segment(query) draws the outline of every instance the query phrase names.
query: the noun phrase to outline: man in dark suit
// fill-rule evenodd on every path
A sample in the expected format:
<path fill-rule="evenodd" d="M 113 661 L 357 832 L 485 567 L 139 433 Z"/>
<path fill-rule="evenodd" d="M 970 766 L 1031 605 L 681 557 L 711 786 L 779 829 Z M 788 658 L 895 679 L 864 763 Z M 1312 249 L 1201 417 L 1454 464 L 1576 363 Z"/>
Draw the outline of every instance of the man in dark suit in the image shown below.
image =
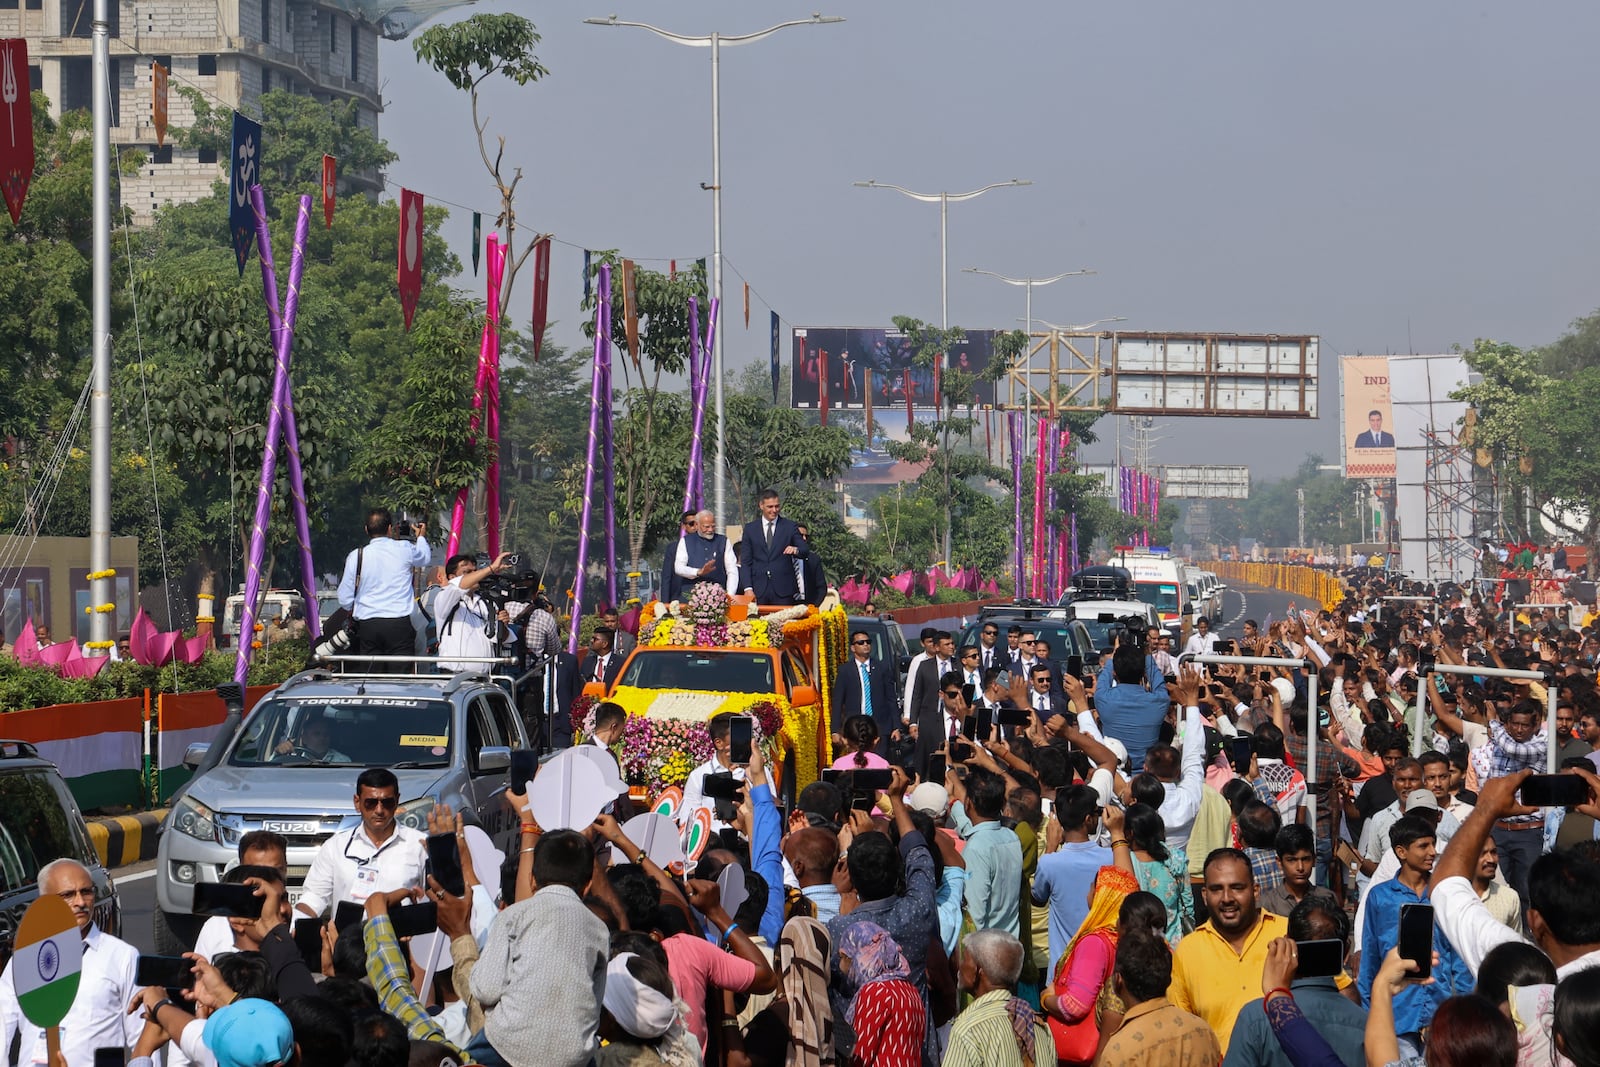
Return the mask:
<path fill-rule="evenodd" d="M 741 589 L 754 596 L 759 604 L 793 604 L 800 601 L 795 569 L 795 558 L 803 559 L 809 555 L 809 550 L 795 523 L 779 514 L 781 503 L 777 491 L 769 489 L 762 494 L 760 502 L 762 517 L 743 526 L 740 544 Z"/>
<path fill-rule="evenodd" d="M 797 528 L 807 547 L 808 551 L 799 564 L 803 583 L 801 594 L 804 603 L 819 607 L 827 592 L 827 580 L 820 559 L 815 552 L 809 552 L 809 531 L 806 525 L 797 523 Z"/>
<path fill-rule="evenodd" d="M 573 731 L 570 710 L 580 692 L 578 660 L 563 649 L 547 660 L 542 674 L 523 693 L 523 719 L 530 738 L 534 739 L 534 746 L 542 752 L 571 747 Z"/>
<path fill-rule="evenodd" d="M 918 767 L 926 768 L 926 758 L 942 747 L 944 736 L 941 711 L 944 702 L 941 686 L 947 675 L 953 678 L 955 687 L 959 689 L 962 684 L 960 674 L 955 664 L 953 638 L 947 631 L 940 631 L 935 642 L 935 651 L 919 665 L 912 691 L 912 700 L 909 712 L 909 721 L 918 727 Z"/>
<path fill-rule="evenodd" d="M 1359 434 L 1354 443 L 1354 448 L 1395 448 L 1395 442 L 1393 435 L 1382 428 L 1383 417 L 1379 410 L 1371 410 L 1368 415 L 1369 429 Z"/>
<path fill-rule="evenodd" d="M 1040 638 L 1035 641 L 1035 657 L 1034 667 L 1045 666 L 1051 671 L 1051 694 L 1059 706 L 1065 707 L 1066 695 L 1064 683 L 1065 667 L 1063 663 L 1053 658 L 1051 646 L 1046 639 Z"/>
<path fill-rule="evenodd" d="M 964 718 L 972 712 L 970 706 L 965 702 L 960 671 L 952 669 L 943 674 L 932 689 L 936 703 L 932 711 L 925 711 L 917 720 L 917 766 L 919 773 L 926 777 L 930 758 L 942 751 L 953 731 L 959 731 Z"/>
<path fill-rule="evenodd" d="M 868 634 L 858 631 L 851 635 L 852 658 L 840 667 L 832 696 L 834 721 L 830 724 L 836 747 L 841 747 L 842 723 L 852 715 L 866 715 L 872 718 L 879 732 L 878 754 L 886 754 L 893 733 L 901 729 L 896 698 L 896 688 L 892 670 L 871 656 L 872 640 Z"/>
<path fill-rule="evenodd" d="M 625 656 L 614 653 L 612 647 L 613 631 L 604 627 L 597 627 L 593 632 L 588 648 L 589 654 L 582 664 L 582 680 L 586 684 L 600 680 L 609 688 L 615 681 L 622 667 Z"/>
<path fill-rule="evenodd" d="M 696 533 L 696 513 L 692 510 L 686 510 L 681 514 L 679 535 L 669 540 L 666 544 L 661 571 L 660 590 L 656 599 L 662 603 L 669 603 L 679 599 L 685 588 L 685 579 L 677 575 L 675 567 L 679 550 L 684 539 Z"/>

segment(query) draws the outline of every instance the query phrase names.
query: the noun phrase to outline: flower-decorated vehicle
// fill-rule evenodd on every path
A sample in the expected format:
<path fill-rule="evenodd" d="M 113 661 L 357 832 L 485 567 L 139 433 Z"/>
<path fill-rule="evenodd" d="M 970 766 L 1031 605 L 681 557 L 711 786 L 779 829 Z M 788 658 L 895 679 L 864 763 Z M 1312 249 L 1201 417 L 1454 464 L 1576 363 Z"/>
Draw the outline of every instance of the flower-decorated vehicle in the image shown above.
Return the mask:
<path fill-rule="evenodd" d="M 831 692 L 838 668 L 847 655 L 847 614 L 829 602 L 821 609 L 804 605 L 766 610 L 734 600 L 714 583 L 697 584 L 686 603 L 652 604 L 644 611 L 636 645 L 609 690 L 600 682 L 587 685 L 573 722 L 586 736 L 592 729 L 592 711 L 601 699 L 620 704 L 629 715 L 619 753 L 627 781 L 653 799 L 674 785 L 681 787 L 693 768 L 711 758 L 712 746 L 706 723 L 722 712 L 753 716 L 756 738 L 784 794 L 792 795 L 817 778 L 828 757 Z"/>

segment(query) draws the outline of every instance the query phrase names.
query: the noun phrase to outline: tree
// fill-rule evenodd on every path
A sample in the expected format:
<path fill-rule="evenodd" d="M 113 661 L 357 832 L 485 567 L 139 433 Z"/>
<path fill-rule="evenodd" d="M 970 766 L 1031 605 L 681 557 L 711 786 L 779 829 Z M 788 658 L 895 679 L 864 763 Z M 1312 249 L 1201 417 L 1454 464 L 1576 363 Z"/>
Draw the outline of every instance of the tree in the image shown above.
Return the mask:
<path fill-rule="evenodd" d="M 890 441 L 887 449 L 894 458 L 925 467 L 917 483 L 938 502 L 942 519 L 943 555 L 949 566 L 973 564 L 976 560 L 955 551 L 953 536 L 955 520 L 972 517 L 981 493 L 969 483 L 973 478 L 1004 482 L 1009 474 L 975 452 L 955 448 L 953 438 L 970 434 L 977 420 L 956 415 L 958 408 L 969 404 L 977 381 L 998 381 L 1027 340 L 1025 332 L 1013 331 L 996 335 L 989 363 L 973 374 L 948 366 L 941 370 L 934 422 L 912 424 L 907 442 Z M 926 369 L 936 368 L 944 352 L 966 333 L 960 328 L 941 330 L 913 318 L 896 316 L 894 325 L 906 336 L 913 350 L 913 365 Z"/>
<path fill-rule="evenodd" d="M 621 493 L 631 560 L 642 561 L 646 546 L 677 529 L 678 509 L 686 479 L 690 429 L 689 408 L 683 396 L 662 390 L 663 376 L 685 376 L 691 349 L 688 302 L 692 296 L 706 306 L 706 278 L 699 264 L 670 275 L 641 268 L 635 272 L 641 360 L 636 367 L 627 352 L 627 320 L 619 260 L 614 251 L 600 252 L 600 262 L 613 264 L 610 300 L 613 381 L 622 380 L 622 392 L 615 394 L 614 447 L 616 479 Z M 716 429 L 709 412 L 702 429 L 709 439 Z M 596 291 L 584 304 L 591 313 L 599 295 Z M 583 325 L 586 336 L 593 337 L 592 317 Z"/>
<path fill-rule="evenodd" d="M 1600 457 L 1600 366 L 1586 366 L 1567 377 L 1552 379 L 1531 402 L 1528 410 L 1540 432 L 1527 434 L 1527 456 L 1532 466 L 1527 478 L 1542 504 L 1558 514 L 1566 513 L 1578 516 L 1570 530 L 1588 550 L 1588 577 L 1594 578 L 1600 558 L 1600 480 L 1596 476 L 1596 464 Z"/>
<path fill-rule="evenodd" d="M 1479 338 L 1465 357 L 1468 367 L 1479 375 L 1481 380 L 1450 393 L 1451 399 L 1464 401 L 1473 407 L 1474 420 L 1468 435 L 1481 459 L 1494 466 L 1501 483 L 1510 490 L 1504 498 L 1514 502 L 1524 487 L 1531 491 L 1544 503 L 1543 491 L 1530 476 L 1530 446 L 1544 435 L 1544 427 L 1537 412 L 1542 395 L 1555 381 L 1544 373 L 1539 351 Z M 1515 528 L 1527 536 L 1534 536 L 1526 527 L 1519 510 L 1513 504 L 1503 517 Z"/>
<path fill-rule="evenodd" d="M 373 192 L 382 186 L 381 171 L 398 158 L 378 136 L 359 124 L 356 100 L 319 100 L 311 96 L 273 89 L 260 96 L 262 135 L 261 184 L 271 191 L 321 185 L 323 154 L 333 154 L 338 158 L 340 187 L 347 190 L 353 187 Z M 180 148 L 213 151 L 219 159 L 230 159 L 233 109 L 214 107 L 208 98 L 193 88 L 180 85 L 177 89 L 195 114 L 193 124 L 173 131 L 173 140 Z M 269 200 L 269 211 L 279 206 Z"/>
<path fill-rule="evenodd" d="M 518 254 L 515 250 L 516 219 L 513 196 L 523 176 L 520 166 L 505 174 L 505 137 L 497 137 L 497 149 L 491 160 L 487 144 L 488 119 L 480 114 L 480 87 L 492 77 L 503 76 L 523 87 L 549 73 L 533 53 L 542 38 L 531 21 L 515 14 L 478 14 L 457 23 L 430 27 L 412 42 L 417 58 L 444 76 L 459 91 L 468 92 L 481 158 L 500 196 L 501 208 L 494 227 L 503 229 L 506 260 L 501 293 L 501 316 L 506 316 L 516 275 L 537 243 L 537 237 Z"/>
<path fill-rule="evenodd" d="M 389 501 L 398 508 L 427 515 L 448 505 L 461 487 L 472 484 L 484 471 L 487 443 L 470 429 L 473 395 L 483 318 L 472 300 L 453 299 L 416 317 L 412 350 L 404 357 L 400 396 L 391 413 L 362 438 L 355 454 L 354 470 L 358 477 L 375 480 L 387 487 Z"/>
<path fill-rule="evenodd" d="M 6 438 L 11 459 L 27 464 L 39 440 L 61 426 L 87 379 L 91 337 L 92 147 L 88 112 L 68 112 L 57 122 L 50 117 L 48 98 L 36 91 L 31 96 L 37 161 L 20 221 L 13 226 L 8 213 L 0 212 L 0 378 L 7 384 L 0 392 L 0 438 Z M 120 171 L 113 175 L 113 197 L 116 178 L 137 168 L 144 158 L 137 152 L 120 157 Z M 114 325 L 126 314 L 126 303 L 119 301 L 113 305 Z"/>

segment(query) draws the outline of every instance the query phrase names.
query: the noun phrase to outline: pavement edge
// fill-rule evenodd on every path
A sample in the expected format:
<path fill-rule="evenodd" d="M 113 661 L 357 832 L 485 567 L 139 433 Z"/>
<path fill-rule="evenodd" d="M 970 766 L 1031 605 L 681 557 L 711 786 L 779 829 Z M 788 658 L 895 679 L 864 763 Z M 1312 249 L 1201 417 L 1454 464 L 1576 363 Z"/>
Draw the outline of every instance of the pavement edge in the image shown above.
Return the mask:
<path fill-rule="evenodd" d="M 159 828 L 167 813 L 167 808 L 127 815 L 96 817 L 86 820 L 90 839 L 102 865 L 110 869 L 156 858 Z"/>

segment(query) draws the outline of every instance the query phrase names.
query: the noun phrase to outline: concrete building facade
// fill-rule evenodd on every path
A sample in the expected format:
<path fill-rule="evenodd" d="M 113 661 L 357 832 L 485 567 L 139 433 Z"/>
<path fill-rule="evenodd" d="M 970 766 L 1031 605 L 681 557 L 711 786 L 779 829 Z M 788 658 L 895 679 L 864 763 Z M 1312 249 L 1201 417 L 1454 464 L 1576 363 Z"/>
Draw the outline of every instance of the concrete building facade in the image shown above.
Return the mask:
<path fill-rule="evenodd" d="M 382 106 L 378 78 L 379 25 L 348 0 L 110 0 L 112 150 L 135 148 L 144 151 L 147 161 L 137 174 L 123 177 L 120 196 L 138 224 L 149 224 L 159 206 L 207 197 L 215 181 L 225 179 L 226 160 L 213 153 L 175 147 L 169 134 L 165 148 L 157 148 L 152 113 L 152 61 L 170 69 L 169 129 L 193 123 L 193 109 L 177 90 L 182 85 L 201 90 L 214 108 L 233 108 L 259 119 L 261 94 L 282 89 L 310 95 L 319 100 L 355 100 L 361 125 L 376 133 Z M 47 94 L 53 114 L 92 106 L 91 40 L 93 0 L 0 0 L 0 37 L 25 37 L 28 43 L 31 86 Z"/>

